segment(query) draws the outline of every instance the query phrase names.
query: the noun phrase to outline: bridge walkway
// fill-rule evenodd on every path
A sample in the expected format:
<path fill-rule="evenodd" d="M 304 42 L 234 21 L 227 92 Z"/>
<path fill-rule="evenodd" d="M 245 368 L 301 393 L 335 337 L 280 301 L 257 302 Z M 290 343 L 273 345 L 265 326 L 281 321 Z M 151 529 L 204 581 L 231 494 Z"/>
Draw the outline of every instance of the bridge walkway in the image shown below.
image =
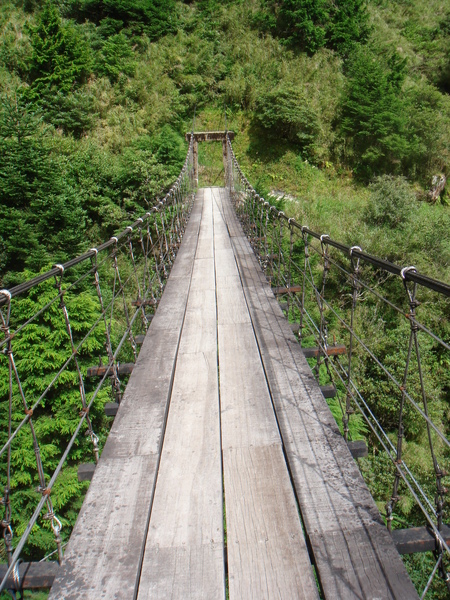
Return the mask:
<path fill-rule="evenodd" d="M 292 333 L 233 212 L 227 190 L 220 188 L 199 189 L 180 250 L 155 316 L 150 327 L 67 548 L 65 563 L 53 586 L 49 599 L 225 599 L 227 586 L 230 600 L 319 598 L 316 575 L 325 598 L 418 598 L 399 556 Z"/>

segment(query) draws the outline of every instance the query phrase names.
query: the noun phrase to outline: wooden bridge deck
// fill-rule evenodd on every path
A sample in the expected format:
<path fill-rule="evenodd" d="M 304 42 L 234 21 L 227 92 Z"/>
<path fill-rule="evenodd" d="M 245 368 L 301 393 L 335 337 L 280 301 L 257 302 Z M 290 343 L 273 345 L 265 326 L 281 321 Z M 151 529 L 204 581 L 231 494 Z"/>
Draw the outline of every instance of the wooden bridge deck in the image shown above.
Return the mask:
<path fill-rule="evenodd" d="M 148 333 L 67 548 L 65 563 L 51 590 L 50 599 L 225 599 L 228 584 L 230 600 L 320 598 L 314 570 L 325 598 L 365 599 L 418 598 L 399 556 L 292 333 L 231 208 L 227 191 L 219 187 L 199 190 L 185 236 L 159 306 Z"/>

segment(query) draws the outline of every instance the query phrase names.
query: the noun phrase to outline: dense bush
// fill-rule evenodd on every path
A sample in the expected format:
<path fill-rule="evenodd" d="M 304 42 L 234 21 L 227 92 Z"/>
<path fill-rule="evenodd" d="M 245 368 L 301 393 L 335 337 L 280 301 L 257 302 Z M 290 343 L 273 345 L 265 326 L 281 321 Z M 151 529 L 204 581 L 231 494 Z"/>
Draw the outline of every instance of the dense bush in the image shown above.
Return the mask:
<path fill-rule="evenodd" d="M 280 85 L 260 96 L 256 103 L 255 118 L 263 128 L 269 131 L 272 135 L 286 139 L 296 145 L 305 156 L 312 156 L 319 131 L 319 122 L 318 117 L 300 88 L 296 88 L 285 84 Z"/>
<path fill-rule="evenodd" d="M 405 178 L 386 175 L 376 178 L 370 186 L 372 193 L 366 208 L 365 215 L 366 220 L 370 225 L 390 227 L 391 228 L 404 228 L 408 222 L 411 214 L 415 207 L 416 203 L 415 195 Z"/>
<path fill-rule="evenodd" d="M 105 35 L 109 33 L 119 33 L 124 27 L 134 34 L 145 33 L 150 39 L 155 40 L 175 30 L 176 16 L 176 5 L 175 0 L 68 0 L 68 13 L 82 21 L 88 19 L 100 25 Z"/>
<path fill-rule="evenodd" d="M 348 55 L 356 43 L 366 41 L 369 31 L 368 22 L 369 18 L 365 0 L 337 0 L 333 2 L 329 0 L 287 0 L 281 3 L 273 0 L 265 0 L 263 4 L 264 10 L 260 16 L 261 22 L 274 31 L 289 44 L 301 50 L 313 53 L 325 46 L 335 50 L 340 54 L 344 56 Z M 274 16 L 271 18 L 266 14 L 271 11 Z"/>

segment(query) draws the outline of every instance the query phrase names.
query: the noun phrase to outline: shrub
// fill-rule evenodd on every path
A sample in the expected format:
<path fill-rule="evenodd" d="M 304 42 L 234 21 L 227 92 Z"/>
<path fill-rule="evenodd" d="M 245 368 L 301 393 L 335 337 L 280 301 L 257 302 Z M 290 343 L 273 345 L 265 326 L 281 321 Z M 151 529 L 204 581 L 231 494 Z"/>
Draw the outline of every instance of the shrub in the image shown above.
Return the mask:
<path fill-rule="evenodd" d="M 401 176 L 393 176 L 385 175 L 376 178 L 369 187 L 372 193 L 366 208 L 364 216 L 365 220 L 371 225 L 388 227 L 393 228 L 402 228 L 410 219 L 410 215 L 416 203 L 415 195 L 406 179 Z"/>

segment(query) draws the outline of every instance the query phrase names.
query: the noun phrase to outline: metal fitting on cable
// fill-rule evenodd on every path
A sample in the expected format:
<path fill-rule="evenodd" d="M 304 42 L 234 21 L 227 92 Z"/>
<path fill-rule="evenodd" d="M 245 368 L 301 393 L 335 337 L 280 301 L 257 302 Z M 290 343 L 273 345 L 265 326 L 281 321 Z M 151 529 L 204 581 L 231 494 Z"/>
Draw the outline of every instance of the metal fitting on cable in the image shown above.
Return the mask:
<path fill-rule="evenodd" d="M 308 232 L 304 231 L 310 228 L 306 225 L 302 225 L 301 227 L 301 231 L 303 235 L 304 234 Z"/>
<path fill-rule="evenodd" d="M 116 236 L 112 236 L 110 239 L 110 240 L 115 242 L 116 245 L 118 242 L 118 238 Z"/>
<path fill-rule="evenodd" d="M 350 258 L 351 256 L 352 258 L 352 254 L 354 250 L 358 250 L 358 251 L 362 252 L 362 249 L 358 246 L 352 246 L 349 251 Z"/>
<path fill-rule="evenodd" d="M 410 266 L 402 268 L 400 274 L 403 280 L 405 280 L 406 273 L 410 271 L 412 271 L 416 272 L 416 267 L 414 266 Z"/>
<path fill-rule="evenodd" d="M 1 291 L 0 289 L 0 295 L 3 295 L 7 300 L 9 303 L 11 300 L 12 296 L 10 291 L 6 289 L 2 289 Z"/>
<path fill-rule="evenodd" d="M 17 590 L 21 591 L 22 589 L 22 584 L 20 578 L 19 566 L 22 561 L 22 559 L 18 559 L 18 560 L 15 564 L 13 570 L 13 578 L 16 589 Z"/>
<path fill-rule="evenodd" d="M 125 231 L 129 231 L 131 232 L 133 231 L 133 227 L 131 226 L 127 226 L 125 230 Z"/>
<path fill-rule="evenodd" d="M 51 525 L 53 532 L 55 535 L 59 535 L 61 531 L 62 527 L 62 524 L 60 520 L 53 514 L 50 518 L 51 518 Z M 56 525 L 53 523 L 56 522 Z"/>
<path fill-rule="evenodd" d="M 94 252 L 96 257 L 98 253 L 98 249 L 93 247 L 93 248 L 90 249 L 89 252 Z"/>
<path fill-rule="evenodd" d="M 329 240 L 330 238 L 331 237 L 327 234 L 322 234 L 320 237 L 320 242 L 323 243 L 324 239 L 328 238 Z"/>
<path fill-rule="evenodd" d="M 62 276 L 62 274 L 63 274 L 65 270 L 63 265 L 61 264 L 55 264 L 54 267 L 55 268 L 59 270 Z"/>

